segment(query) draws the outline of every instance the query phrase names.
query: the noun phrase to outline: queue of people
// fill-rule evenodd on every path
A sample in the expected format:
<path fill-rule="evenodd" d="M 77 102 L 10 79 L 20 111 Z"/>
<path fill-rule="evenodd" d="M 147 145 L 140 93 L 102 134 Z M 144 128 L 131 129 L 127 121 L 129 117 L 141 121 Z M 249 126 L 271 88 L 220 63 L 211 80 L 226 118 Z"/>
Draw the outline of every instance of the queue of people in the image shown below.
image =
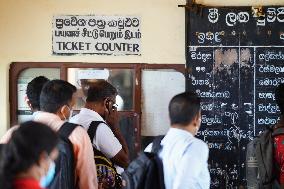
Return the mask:
<path fill-rule="evenodd" d="M 66 81 L 60 80 L 50 80 L 41 76 L 33 79 L 27 86 L 27 103 L 33 112 L 31 120 L 12 127 L 1 139 L 0 152 L 0 189 L 25 189 L 64 188 L 73 189 L 122 188 L 124 184 L 119 175 L 129 166 L 129 150 L 118 126 L 118 118 L 116 106 L 116 100 L 117 90 L 108 81 L 98 81 L 88 88 L 85 106 L 80 111 L 77 115 L 73 116 L 73 109 L 76 99 L 76 87 Z M 171 127 L 161 141 L 158 155 L 163 165 L 164 188 L 169 189 L 210 189 L 210 177 L 208 166 L 209 149 L 205 142 L 195 137 L 201 125 L 201 100 L 194 92 L 184 92 L 173 97 L 169 104 L 169 114 Z M 284 105 L 284 83 L 277 88 L 276 100 L 282 112 Z M 284 162 L 277 152 L 276 157 L 281 169 L 279 178 L 282 184 Z M 154 145 L 150 144 L 144 152 L 150 152 Z M 278 143 L 277 151 L 282 147 L 283 143 Z M 68 185 L 64 182 L 72 182 L 72 186 Z M 110 176 L 109 172 L 115 173 Z"/>

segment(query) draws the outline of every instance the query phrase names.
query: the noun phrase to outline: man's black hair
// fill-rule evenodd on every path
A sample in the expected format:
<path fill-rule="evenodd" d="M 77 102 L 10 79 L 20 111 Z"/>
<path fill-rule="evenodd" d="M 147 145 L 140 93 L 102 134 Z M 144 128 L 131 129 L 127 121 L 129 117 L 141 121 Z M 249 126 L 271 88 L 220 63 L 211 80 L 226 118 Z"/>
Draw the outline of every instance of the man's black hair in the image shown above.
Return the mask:
<path fill-rule="evenodd" d="M 40 94 L 43 87 L 45 83 L 49 81 L 49 79 L 43 76 L 40 76 L 36 77 L 28 83 L 26 93 L 28 99 L 31 104 L 32 109 L 40 110 Z"/>
<path fill-rule="evenodd" d="M 46 83 L 43 88 L 40 97 L 40 107 L 41 111 L 43 111 L 51 113 L 56 113 L 62 106 L 67 105 L 71 102 L 73 94 L 74 93 L 76 92 L 76 87 L 68 82 L 63 80 L 53 80 Z"/>
<path fill-rule="evenodd" d="M 112 97 L 117 95 L 117 91 L 116 88 L 106 81 L 104 80 L 98 80 L 98 81 L 94 83 L 91 85 L 90 86 L 87 93 L 87 97 L 86 101 L 89 102 L 96 102 L 101 101 L 109 97 Z"/>
<path fill-rule="evenodd" d="M 170 102 L 169 107 L 169 113 L 171 124 L 171 125 L 176 124 L 178 124 L 184 126 L 188 125 L 199 113 L 200 111 L 200 101 L 201 101 L 197 94 L 192 92 L 184 92 L 173 97 Z"/>
<path fill-rule="evenodd" d="M 284 113 L 284 83 L 282 83 L 278 85 L 275 91 L 275 96 L 276 102 L 279 107 L 279 108 L 282 116 Z"/>

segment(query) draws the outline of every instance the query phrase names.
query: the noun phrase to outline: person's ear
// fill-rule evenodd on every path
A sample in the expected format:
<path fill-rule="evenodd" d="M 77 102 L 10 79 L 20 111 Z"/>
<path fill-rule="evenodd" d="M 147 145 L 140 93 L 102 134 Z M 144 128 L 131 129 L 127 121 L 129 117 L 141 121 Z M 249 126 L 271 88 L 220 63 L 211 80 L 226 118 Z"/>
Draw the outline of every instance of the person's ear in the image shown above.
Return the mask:
<path fill-rule="evenodd" d="M 194 126 L 200 127 L 201 119 L 201 112 L 199 112 L 194 118 Z"/>
<path fill-rule="evenodd" d="M 104 99 L 103 104 L 106 109 L 108 109 L 110 104 L 110 100 L 111 99 L 108 98 Z"/>
<path fill-rule="evenodd" d="M 42 152 L 39 157 L 38 164 L 38 165 L 40 168 L 41 172 L 41 176 L 44 176 L 42 175 L 46 174 L 47 171 L 49 166 L 48 161 L 48 156 L 46 152 Z"/>
<path fill-rule="evenodd" d="M 28 106 L 32 111 L 33 109 L 31 103 L 27 96 L 25 96 L 25 101 Z"/>
<path fill-rule="evenodd" d="M 69 110 L 67 106 L 68 105 L 63 105 L 65 106 L 62 106 L 59 110 L 58 114 L 62 120 L 66 120 L 68 117 Z"/>
<path fill-rule="evenodd" d="M 199 111 L 199 113 L 197 115 L 197 123 L 198 127 L 200 127 L 202 118 L 201 117 L 201 111 Z"/>

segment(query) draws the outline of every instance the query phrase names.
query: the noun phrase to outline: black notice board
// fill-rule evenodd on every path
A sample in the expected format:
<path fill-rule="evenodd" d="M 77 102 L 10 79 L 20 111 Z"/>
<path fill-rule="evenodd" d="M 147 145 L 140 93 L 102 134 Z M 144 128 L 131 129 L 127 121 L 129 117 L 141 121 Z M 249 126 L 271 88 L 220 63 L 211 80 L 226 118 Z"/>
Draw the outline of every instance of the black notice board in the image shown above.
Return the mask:
<path fill-rule="evenodd" d="M 186 10 L 186 51 L 187 65 L 189 72 L 187 79 L 187 90 L 195 90 L 202 98 L 202 124 L 198 137 L 207 142 L 210 150 L 209 164 L 211 179 L 211 188 L 246 188 L 245 171 L 245 156 L 247 143 L 262 131 L 266 126 L 275 124 L 279 119 L 279 109 L 275 102 L 274 90 L 277 85 L 284 82 L 284 7 L 266 6 L 268 7 L 208 7 L 201 9 L 197 13 L 193 10 Z"/>

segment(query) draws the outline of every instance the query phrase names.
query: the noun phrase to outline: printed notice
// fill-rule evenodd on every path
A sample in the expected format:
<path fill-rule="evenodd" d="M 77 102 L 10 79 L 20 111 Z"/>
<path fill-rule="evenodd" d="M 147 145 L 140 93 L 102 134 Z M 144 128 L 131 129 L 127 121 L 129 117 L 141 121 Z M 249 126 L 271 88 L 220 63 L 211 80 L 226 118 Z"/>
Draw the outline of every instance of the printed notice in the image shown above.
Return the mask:
<path fill-rule="evenodd" d="M 61 15 L 59 16 L 54 16 L 53 19 L 52 47 L 54 56 L 55 55 L 89 54 L 101 54 L 118 56 L 119 55 L 141 55 L 141 35 L 140 26 L 141 22 L 139 17 L 133 16 L 110 16 L 88 15 Z"/>

